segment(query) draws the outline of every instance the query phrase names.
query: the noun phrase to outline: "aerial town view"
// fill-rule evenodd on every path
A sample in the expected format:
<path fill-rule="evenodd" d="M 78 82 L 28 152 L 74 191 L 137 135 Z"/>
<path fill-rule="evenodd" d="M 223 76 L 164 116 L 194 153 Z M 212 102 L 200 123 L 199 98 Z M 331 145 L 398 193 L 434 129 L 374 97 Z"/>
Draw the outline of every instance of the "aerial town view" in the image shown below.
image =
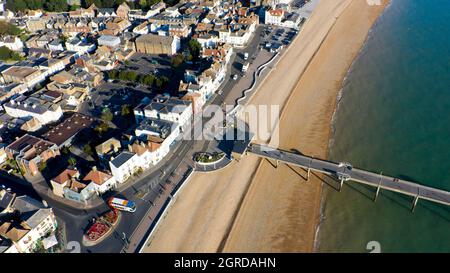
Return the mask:
<path fill-rule="evenodd" d="M 321 253 L 450 252 L 450 92 L 450 1 L 380 0 L 0 0 L 0 253 L 224 253 Z M 268 258 L 262 266 L 276 266 L 275 261 Z M 181 261 L 180 267 L 197 266 L 189 261 Z M 251 261 L 247 266 L 260 266 Z"/>

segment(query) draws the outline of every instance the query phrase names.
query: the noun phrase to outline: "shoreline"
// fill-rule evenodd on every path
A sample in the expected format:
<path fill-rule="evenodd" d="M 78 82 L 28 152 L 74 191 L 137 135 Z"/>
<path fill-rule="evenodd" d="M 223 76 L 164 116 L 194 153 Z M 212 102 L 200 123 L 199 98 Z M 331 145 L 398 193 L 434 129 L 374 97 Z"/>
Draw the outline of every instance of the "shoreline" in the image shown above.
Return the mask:
<path fill-rule="evenodd" d="M 303 112 L 291 110 L 302 104 L 301 100 L 308 100 L 308 98 L 302 98 L 302 94 L 308 93 L 308 86 L 312 91 L 307 96 L 314 96 L 316 92 L 315 87 L 329 88 L 328 92 L 323 92 L 323 97 L 315 101 L 319 108 L 322 102 L 332 110 L 319 112 L 323 117 L 318 119 L 327 124 L 317 136 L 322 135 L 323 139 L 322 143 L 315 141 L 311 141 L 310 145 L 306 145 L 301 151 L 304 152 L 309 149 L 316 152 L 314 155 L 321 154 L 326 158 L 328 157 L 329 142 L 331 134 L 331 127 L 330 127 L 332 116 L 335 111 L 338 96 L 345 78 L 353 63 L 359 55 L 366 42 L 372 27 L 377 18 L 382 14 L 388 1 L 383 1 L 383 6 L 371 14 L 371 18 L 367 23 L 367 30 L 364 26 L 359 28 L 358 37 L 355 43 L 347 48 L 348 56 L 342 58 L 335 54 L 338 40 L 343 40 L 346 35 L 344 31 L 353 27 L 348 24 L 355 22 L 351 19 L 357 19 L 361 16 L 354 16 L 355 11 L 364 10 L 365 3 L 351 1 L 340 15 L 329 31 L 330 37 L 326 37 L 320 48 L 306 68 L 305 72 L 301 75 L 297 85 L 293 91 L 285 105 L 286 110 L 282 112 L 280 120 L 281 127 L 284 121 L 291 132 L 295 130 L 293 122 L 297 121 L 292 119 L 292 114 L 298 114 L 302 116 Z M 224 250 L 232 252 L 246 252 L 250 251 L 265 252 L 290 252 L 294 251 L 307 252 L 312 252 L 317 251 L 316 247 L 320 224 L 323 219 L 322 209 L 323 193 L 323 183 L 316 181 L 317 186 L 315 190 L 300 187 L 291 186 L 291 190 L 296 191 L 300 195 L 310 194 L 310 201 L 315 204 L 297 204 L 297 198 L 293 197 L 291 201 L 285 201 L 285 203 L 292 203 L 280 209 L 307 209 L 311 212 L 296 215 L 305 217 L 305 222 L 299 223 L 294 220 L 288 221 L 280 219 L 284 224 L 276 224 L 269 228 L 259 236 L 253 236 L 254 241 L 251 247 L 252 242 L 243 243 L 242 240 L 245 235 L 252 236 L 252 232 L 259 232 L 254 229 L 248 227 L 255 223 L 249 223 L 248 218 L 256 220 L 264 214 L 252 214 L 249 210 L 253 207 L 260 207 L 263 203 L 253 200 L 258 198 L 249 193 L 247 197 L 247 209 L 244 207 L 240 213 L 241 218 L 235 223 L 234 228 L 235 238 L 232 236 Z M 284 179 L 290 181 L 295 178 L 287 172 L 293 172 L 289 170 L 283 173 L 279 171 L 275 171 L 269 166 L 263 162 L 266 166 L 267 170 L 262 172 L 259 178 L 252 182 L 255 191 L 265 195 L 264 202 L 277 200 L 275 196 L 271 198 L 271 193 L 261 193 L 265 190 L 260 187 L 256 184 L 263 184 L 262 180 Z M 328 84 L 315 84 L 305 78 L 313 78 L 322 72 L 328 72 L 331 70 L 325 67 L 327 63 L 333 63 L 333 57 L 335 57 L 338 69 L 330 72 L 335 75 Z M 280 143 L 282 148 L 291 148 L 303 144 L 291 140 L 285 136 L 285 143 Z M 272 211 L 270 215 L 275 219 L 280 216 L 289 217 L 296 214 L 288 211 L 284 212 Z M 304 232 L 308 232 L 308 228 L 311 235 L 306 235 L 298 236 L 293 233 L 300 228 Z M 312 124 L 312 131 L 318 127 Z M 308 136 L 305 136 L 303 140 L 308 141 Z M 267 239 L 268 235 L 274 237 L 271 239 Z M 362 42 L 358 41 L 361 37 L 363 37 Z M 326 61 L 321 60 L 325 55 Z M 331 83 L 338 78 L 338 82 Z M 262 187 L 269 187 L 269 183 Z M 300 133 L 303 128 L 298 130 Z M 298 136 L 290 135 L 295 138 Z M 278 193 L 283 192 L 279 189 Z M 334 44 L 330 42 L 335 40 Z M 287 119 L 292 121 L 286 121 L 286 115 Z M 265 241 L 263 244 L 259 241 Z M 342 76 L 335 76 L 342 74 Z M 279 230 L 285 228 L 280 232 Z M 291 242 L 297 240 L 297 242 Z"/>
<path fill-rule="evenodd" d="M 336 100 L 336 105 L 331 119 L 330 126 L 330 135 L 328 143 L 327 152 L 327 159 L 328 159 L 335 141 L 334 136 L 336 128 L 336 120 L 340 105 L 342 97 L 344 96 L 344 85 L 348 78 L 348 75 L 352 72 L 355 62 L 360 58 L 367 43 L 371 36 L 372 30 L 381 19 L 385 12 L 390 6 L 392 2 L 391 0 L 385 0 L 382 5 L 383 5 L 383 11 L 379 15 L 369 30 L 366 38 L 360 49 L 354 58 L 350 66 L 347 71 L 345 76 L 342 80 L 341 87 L 337 93 Z M 324 208 L 325 210 L 326 195 L 322 189 L 320 200 L 320 210 L 318 218 L 318 222 L 316 226 L 316 231 L 314 241 L 314 252 L 318 252 L 320 245 L 320 231 L 321 225 L 326 218 Z"/>
<path fill-rule="evenodd" d="M 322 183 L 316 175 L 306 183 L 299 182 L 297 171 L 284 166 L 274 170 L 267 162 L 249 154 L 239 162 L 234 162 L 227 168 L 211 174 L 195 174 L 189 184 L 180 195 L 146 246 L 144 252 L 215 252 L 219 250 L 226 252 L 310 252 L 314 251 L 315 236 L 320 218 Z M 349 6 L 361 0 L 321 0 L 299 35 L 297 43 L 292 45 L 255 92 L 250 102 L 254 104 L 274 104 L 283 105 L 279 123 L 281 132 L 283 127 L 288 128 L 280 137 L 280 148 L 290 149 L 296 147 L 304 153 L 326 158 L 330 131 L 331 110 L 335 110 L 336 92 L 340 87 L 334 80 L 330 81 L 332 88 L 324 88 L 322 79 L 318 80 L 317 76 L 333 74 L 329 67 L 334 67 L 323 51 L 347 46 L 348 41 L 341 37 L 346 42 L 342 45 L 336 42 L 336 34 L 321 41 L 324 36 L 335 31 L 337 19 L 348 10 Z M 338 72 L 340 84 L 350 65 L 346 57 L 345 62 L 347 69 Z M 369 28 L 363 27 L 360 35 L 367 37 Z M 351 28 L 355 25 L 350 15 L 347 27 Z M 352 52 L 354 59 L 364 44 L 361 42 L 356 53 Z M 342 65 L 338 57 L 337 65 Z M 273 96 L 273 92 L 277 92 L 277 96 Z"/>

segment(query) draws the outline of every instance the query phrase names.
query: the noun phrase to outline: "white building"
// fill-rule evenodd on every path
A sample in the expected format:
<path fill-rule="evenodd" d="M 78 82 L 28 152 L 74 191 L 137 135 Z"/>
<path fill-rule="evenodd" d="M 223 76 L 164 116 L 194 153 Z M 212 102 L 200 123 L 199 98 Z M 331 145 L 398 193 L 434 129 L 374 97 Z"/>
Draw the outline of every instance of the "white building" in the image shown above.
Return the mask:
<path fill-rule="evenodd" d="M 247 29 L 240 29 L 235 31 L 227 30 L 223 30 L 219 31 L 219 40 L 222 42 L 227 43 L 233 46 L 238 47 L 244 47 L 249 41 L 255 29 L 256 24 L 250 24 Z"/>
<path fill-rule="evenodd" d="M 100 18 L 106 18 L 117 17 L 117 15 L 114 9 L 112 8 L 99 8 L 98 10 L 97 17 Z"/>
<path fill-rule="evenodd" d="M 116 47 L 120 45 L 121 41 L 120 37 L 109 35 L 103 35 L 99 37 L 97 41 L 99 46 L 107 46 L 112 48 Z"/>
<path fill-rule="evenodd" d="M 21 39 L 17 37 L 7 36 L 0 40 L 0 47 L 4 46 L 13 51 L 22 51 L 24 44 L 21 40 Z"/>
<path fill-rule="evenodd" d="M 148 21 L 145 22 L 137 26 L 133 29 L 133 33 L 142 35 L 147 34 L 150 32 L 150 25 Z"/>
<path fill-rule="evenodd" d="M 284 10 L 280 9 L 271 9 L 265 11 L 265 17 L 264 15 L 265 24 L 280 25 L 284 16 Z"/>
<path fill-rule="evenodd" d="M 34 97 L 26 97 L 22 95 L 20 97 L 11 100 L 3 105 L 4 108 L 7 114 L 13 117 L 20 118 L 29 118 L 33 117 L 37 119 L 41 124 L 46 124 L 57 121 L 62 117 L 63 113 L 60 105 L 57 105 L 50 102 L 44 101 Z"/>
<path fill-rule="evenodd" d="M 92 43 L 89 43 L 85 41 L 80 40 L 80 39 L 75 37 L 70 40 L 66 42 L 66 49 L 69 51 L 73 51 L 77 53 L 76 55 L 79 56 L 84 55 L 84 54 L 93 52 L 96 48 L 96 45 Z"/>
<path fill-rule="evenodd" d="M 80 174 L 78 170 L 70 169 L 66 169 L 57 176 L 50 180 L 52 187 L 53 193 L 57 196 L 80 202 L 85 202 L 88 200 L 96 193 L 95 188 L 95 184 L 91 182 L 87 183 L 83 183 L 79 181 Z"/>
<path fill-rule="evenodd" d="M 45 73 L 38 68 L 34 67 L 22 66 L 12 66 L 2 72 L 3 79 L 5 83 L 21 83 L 26 84 L 28 88 L 30 88 L 41 82 L 45 81 L 46 77 Z"/>
<path fill-rule="evenodd" d="M 181 16 L 181 14 L 177 6 L 175 5 L 176 6 L 169 7 L 164 10 L 164 15 L 175 18 Z"/>
<path fill-rule="evenodd" d="M 161 95 L 157 95 L 148 105 L 140 105 L 134 109 L 135 118 L 138 123 L 147 118 L 159 119 L 169 121 L 178 124 L 180 132 L 192 118 L 192 103 L 189 101 L 181 100 L 177 98 L 167 97 Z"/>
<path fill-rule="evenodd" d="M 64 47 L 62 41 L 58 39 L 56 39 L 54 40 L 48 44 L 48 46 L 49 50 L 54 51 L 64 51 Z"/>
<path fill-rule="evenodd" d="M 84 182 L 89 183 L 93 183 L 95 190 L 99 195 L 104 193 L 108 191 L 108 190 L 115 189 L 117 185 L 117 183 L 115 177 L 105 172 L 99 171 L 95 166 L 83 179 Z"/>
<path fill-rule="evenodd" d="M 8 220 L 0 222 L 0 237 L 8 239 L 11 244 L 3 253 L 29 253 L 34 251 L 37 246 L 38 241 L 45 237 L 48 234 L 55 231 L 57 227 L 56 219 L 52 209 L 45 206 L 40 202 L 27 196 L 19 196 L 21 197 L 16 197 L 11 205 L 11 210 L 18 213 L 20 221 L 12 220 Z"/>
<path fill-rule="evenodd" d="M 202 48 L 211 48 L 216 47 L 217 43 L 221 42 L 219 36 L 208 34 L 206 35 L 201 35 L 196 37 L 196 40 L 201 44 Z"/>
<path fill-rule="evenodd" d="M 169 153 L 171 148 L 175 143 L 180 134 L 177 123 L 153 118 L 147 118 L 141 122 L 134 132 L 139 140 L 136 147 L 136 143 L 130 144 L 130 149 L 138 155 L 139 165 L 145 168 L 152 164 L 155 165 L 165 157 Z M 147 151 L 143 150 L 140 146 L 143 146 Z"/>
<path fill-rule="evenodd" d="M 138 156 L 135 154 L 127 151 L 123 151 L 123 152 L 109 162 L 111 172 L 117 182 L 123 183 L 140 169 L 141 165 Z"/>
<path fill-rule="evenodd" d="M 301 22 L 302 18 L 299 14 L 292 12 L 286 12 L 282 9 L 271 9 L 265 11 L 265 23 L 267 24 L 290 28 L 298 29 Z"/>
<path fill-rule="evenodd" d="M 40 63 L 39 67 L 45 76 L 46 77 L 53 75 L 65 69 L 66 65 L 66 63 L 65 61 L 61 59 L 53 58 L 54 59 L 49 59 L 41 64 Z"/>

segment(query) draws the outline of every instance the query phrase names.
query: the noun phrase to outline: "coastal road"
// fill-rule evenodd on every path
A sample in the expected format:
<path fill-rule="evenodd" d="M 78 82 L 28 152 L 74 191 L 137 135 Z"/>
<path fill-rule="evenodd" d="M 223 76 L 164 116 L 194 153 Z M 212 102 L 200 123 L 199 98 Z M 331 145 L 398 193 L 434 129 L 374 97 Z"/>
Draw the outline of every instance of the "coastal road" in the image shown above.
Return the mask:
<path fill-rule="evenodd" d="M 155 209 L 152 205 L 159 197 L 165 195 L 169 188 L 161 193 L 159 185 L 165 183 L 177 169 L 182 169 L 192 165 L 192 156 L 194 152 L 201 150 L 205 150 L 211 145 L 211 141 L 207 140 L 195 140 L 190 141 L 182 141 L 178 146 L 170 155 L 166 162 L 158 169 L 151 172 L 127 185 L 124 189 L 118 192 L 116 196 L 135 201 L 137 206 L 136 212 L 132 213 L 123 212 L 121 219 L 117 226 L 115 227 L 114 232 L 97 245 L 89 247 L 81 246 L 81 252 L 121 252 L 125 244 L 122 238 L 123 232 L 129 238 L 133 233 L 141 222 L 142 218 L 146 216 L 150 210 Z M 52 207 L 57 218 L 63 221 L 66 229 L 66 234 L 67 242 L 72 241 L 81 242 L 83 235 L 91 225 L 93 218 L 97 217 L 110 209 L 105 201 L 96 207 L 88 209 L 77 208 L 51 198 L 42 192 L 36 192 L 32 187 L 19 184 L 12 180 L 6 178 L 1 181 L 6 187 L 19 194 L 25 194 L 40 200 L 46 200 L 50 207 Z M 250 43 L 246 48 L 236 50 L 230 61 L 231 68 L 227 70 L 227 76 L 218 93 L 213 97 L 211 104 L 221 105 L 225 100 L 230 101 L 235 101 L 240 94 L 232 91 L 234 86 L 242 84 L 241 80 L 246 80 L 241 78 L 236 82 L 230 78 L 233 73 L 240 73 L 240 68 L 239 64 L 243 63 L 243 52 L 249 52 L 249 57 L 248 61 L 253 61 L 257 58 L 257 54 L 259 50 L 258 46 L 261 41 L 261 32 L 264 27 L 259 25 Z M 137 194 L 144 192 L 143 197 L 137 197 Z M 210 118 L 203 118 L 203 123 L 207 122 Z M 138 241 L 143 238 L 133 238 L 135 239 L 130 241 Z M 142 236 L 142 234 L 136 234 L 137 237 Z M 153 187 L 149 187 L 153 184 L 157 185 Z"/>

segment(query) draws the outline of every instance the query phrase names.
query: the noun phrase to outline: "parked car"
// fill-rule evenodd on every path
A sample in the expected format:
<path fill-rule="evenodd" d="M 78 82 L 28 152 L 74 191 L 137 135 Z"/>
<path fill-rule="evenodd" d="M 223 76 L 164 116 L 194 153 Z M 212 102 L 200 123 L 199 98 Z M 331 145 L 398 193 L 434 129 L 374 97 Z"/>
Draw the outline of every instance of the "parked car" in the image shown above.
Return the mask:
<path fill-rule="evenodd" d="M 238 75 L 236 74 L 235 73 L 232 77 L 233 80 L 237 80 L 238 79 Z"/>

